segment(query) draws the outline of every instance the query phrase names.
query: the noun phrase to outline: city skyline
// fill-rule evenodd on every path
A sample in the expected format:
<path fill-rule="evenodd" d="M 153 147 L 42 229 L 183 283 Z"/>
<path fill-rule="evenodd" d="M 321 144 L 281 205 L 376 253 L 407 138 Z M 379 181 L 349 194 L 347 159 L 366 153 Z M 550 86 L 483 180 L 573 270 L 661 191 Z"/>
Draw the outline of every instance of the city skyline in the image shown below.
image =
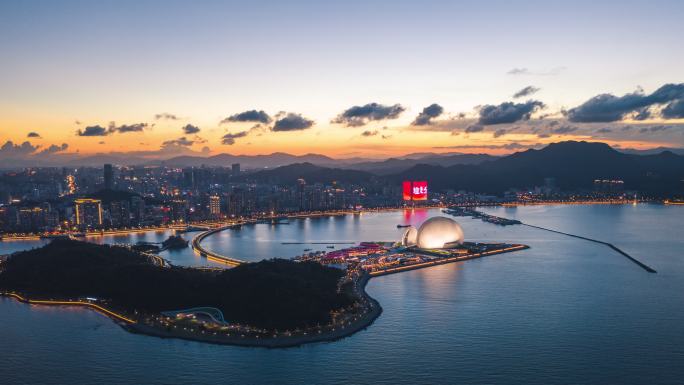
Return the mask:
<path fill-rule="evenodd" d="M 178 3 L 148 1 L 125 7 L 75 2 L 2 5 L 0 30 L 7 57 L 0 65 L 4 88 L 0 100 L 0 159 L 44 159 L 48 161 L 101 153 L 162 159 L 180 155 L 319 153 L 338 158 L 358 157 L 381 158 L 420 152 L 508 153 L 565 140 L 601 141 L 622 148 L 684 147 L 684 85 L 679 67 L 684 55 L 679 48 L 681 4 L 665 1 L 647 5 L 639 3 L 545 3 L 507 4 L 382 2 L 331 4 L 309 2 L 203 3 L 195 7 Z M 612 17 L 619 7 L 620 18 Z"/>

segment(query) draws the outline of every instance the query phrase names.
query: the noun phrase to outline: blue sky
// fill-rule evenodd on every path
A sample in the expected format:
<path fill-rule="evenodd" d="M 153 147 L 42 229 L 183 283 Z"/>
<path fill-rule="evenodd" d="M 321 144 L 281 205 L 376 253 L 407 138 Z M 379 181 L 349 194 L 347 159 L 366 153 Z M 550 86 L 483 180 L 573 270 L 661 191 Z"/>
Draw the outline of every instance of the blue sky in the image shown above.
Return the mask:
<path fill-rule="evenodd" d="M 185 149 L 257 153 L 291 149 L 295 152 L 307 152 L 302 137 L 310 144 L 331 137 L 337 145 L 323 148 L 334 155 L 352 153 L 362 137 L 390 153 L 426 149 L 448 140 L 457 145 L 522 141 L 523 137 L 441 137 L 445 128 L 412 131 L 409 124 L 424 107 L 435 102 L 444 107 L 443 119 L 463 112 L 476 119 L 478 106 L 509 102 L 513 93 L 529 85 L 541 89 L 532 96 L 544 102 L 548 114 L 579 105 L 602 92 L 620 96 L 642 87 L 647 94 L 668 83 L 682 83 L 684 3 L 675 1 L 563 1 L 337 1 L 251 1 L 247 2 L 173 1 L 7 1 L 0 3 L 0 85 L 0 140 L 22 141 L 30 131 L 39 131 L 45 143 L 70 143 L 70 151 L 92 152 L 159 147 L 165 139 L 182 135 L 180 127 L 188 123 L 201 127 L 203 136 Z M 281 111 L 301 114 L 316 123 L 300 136 L 268 132 L 247 135 L 228 147 L 219 141 L 223 134 L 249 130 L 251 125 L 219 125 L 226 116 L 253 109 L 264 110 L 274 116 Z M 330 124 L 331 119 L 350 107 L 369 103 L 401 104 L 406 111 L 394 120 L 353 128 Z M 74 136 L 79 127 L 112 123 L 148 123 L 142 138 L 134 141 L 110 134 L 103 145 Z M 684 145 L 684 134 L 667 131 L 654 136 L 598 138 L 630 144 Z M 170 112 L 184 121 L 153 122 L 154 114 Z M 384 130 L 394 131 L 383 136 L 360 134 Z"/>

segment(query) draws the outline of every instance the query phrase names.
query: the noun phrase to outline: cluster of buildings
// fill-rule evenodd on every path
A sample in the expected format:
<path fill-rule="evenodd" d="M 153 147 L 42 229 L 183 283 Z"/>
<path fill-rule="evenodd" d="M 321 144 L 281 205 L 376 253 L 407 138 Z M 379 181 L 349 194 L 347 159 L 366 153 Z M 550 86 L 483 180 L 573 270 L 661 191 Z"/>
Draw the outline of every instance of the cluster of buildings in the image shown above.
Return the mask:
<path fill-rule="evenodd" d="M 345 183 L 334 181 L 323 183 L 310 183 L 301 177 L 289 183 L 250 182 L 249 175 L 237 163 L 227 167 L 193 167 L 141 166 L 123 167 L 106 164 L 102 167 L 56 168 L 31 168 L 0 174 L 0 233 L 27 233 L 100 229 L 119 229 L 222 220 L 226 219 L 308 212 L 422 205 L 427 204 L 461 205 L 498 204 L 510 202 L 530 202 L 553 199 L 575 199 L 561 192 L 554 178 L 546 178 L 543 185 L 528 190 L 512 190 L 501 196 L 497 196 L 452 190 L 427 192 L 427 181 L 412 181 L 409 186 L 381 179 L 360 183 Z M 603 179 L 594 181 L 594 190 L 588 195 L 598 199 L 620 199 L 631 192 L 624 191 L 622 180 Z M 411 197 L 407 202 L 407 191 Z"/>
<path fill-rule="evenodd" d="M 361 207 L 383 207 L 400 205 L 399 189 L 381 185 L 357 185 L 332 181 L 328 183 L 309 183 L 301 178 L 290 184 L 260 183 L 246 181 L 238 163 L 227 167 L 120 167 L 106 164 L 101 168 L 84 167 L 76 168 L 32 168 L 0 175 L 0 233 L 27 233 L 103 229 L 114 229 L 208 221 L 289 213 L 351 209 Z"/>

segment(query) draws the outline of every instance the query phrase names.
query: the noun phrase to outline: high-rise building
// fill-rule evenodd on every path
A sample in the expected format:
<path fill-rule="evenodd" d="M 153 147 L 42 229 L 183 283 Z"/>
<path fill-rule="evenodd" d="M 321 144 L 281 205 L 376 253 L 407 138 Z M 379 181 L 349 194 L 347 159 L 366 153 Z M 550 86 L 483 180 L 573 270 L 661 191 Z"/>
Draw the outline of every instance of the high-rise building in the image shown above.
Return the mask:
<path fill-rule="evenodd" d="M 215 218 L 219 218 L 221 214 L 221 201 L 220 197 L 216 195 L 213 195 L 209 197 L 209 208 L 210 216 L 215 219 Z"/>
<path fill-rule="evenodd" d="M 112 164 L 104 164 L 104 188 L 110 190 L 112 190 L 114 186 L 113 185 L 113 169 Z"/>
<path fill-rule="evenodd" d="M 238 176 L 240 173 L 240 163 L 233 163 L 231 167 L 231 175 L 234 176 Z"/>
<path fill-rule="evenodd" d="M 138 196 L 133 196 L 131 199 L 131 211 L 133 223 L 135 225 L 139 225 L 145 221 L 145 203 L 142 197 Z"/>
<path fill-rule="evenodd" d="M 95 227 L 100 227 L 102 224 L 102 208 L 100 200 L 96 199 L 81 198 L 75 200 L 76 220 L 77 225 L 82 228 Z"/>

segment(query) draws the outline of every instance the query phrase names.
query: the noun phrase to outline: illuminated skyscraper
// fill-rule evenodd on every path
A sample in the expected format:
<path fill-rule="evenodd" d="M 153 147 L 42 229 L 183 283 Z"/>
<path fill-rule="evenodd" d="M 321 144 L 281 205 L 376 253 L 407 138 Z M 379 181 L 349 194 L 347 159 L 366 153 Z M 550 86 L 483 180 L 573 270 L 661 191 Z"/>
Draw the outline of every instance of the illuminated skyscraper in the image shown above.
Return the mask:
<path fill-rule="evenodd" d="M 213 195 L 209 197 L 209 208 L 210 214 L 212 218 L 219 218 L 221 214 L 221 201 L 219 196 Z"/>
<path fill-rule="evenodd" d="M 76 212 L 76 222 L 78 226 L 82 228 L 93 227 L 98 227 L 102 225 L 102 212 L 101 201 L 97 199 L 82 198 L 74 200 Z"/>

